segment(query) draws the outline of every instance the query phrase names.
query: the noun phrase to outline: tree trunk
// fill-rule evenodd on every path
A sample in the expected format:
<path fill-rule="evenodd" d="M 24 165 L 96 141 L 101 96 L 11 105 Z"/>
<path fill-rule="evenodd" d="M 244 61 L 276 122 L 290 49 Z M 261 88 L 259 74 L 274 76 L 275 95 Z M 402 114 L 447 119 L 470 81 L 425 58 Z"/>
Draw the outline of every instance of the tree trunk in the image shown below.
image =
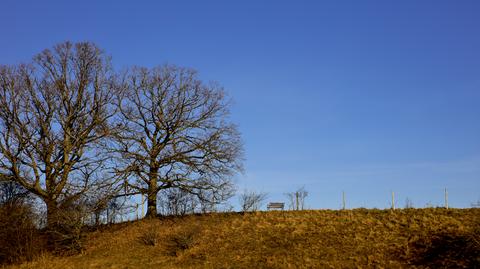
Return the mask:
<path fill-rule="evenodd" d="M 95 221 L 95 226 L 99 226 L 100 224 L 100 213 L 96 212 L 94 213 Z"/>
<path fill-rule="evenodd" d="M 149 181 L 150 179 L 149 186 L 147 200 L 147 210 L 146 217 L 148 218 L 152 218 L 157 216 L 157 185 L 158 169 L 154 168 L 151 168 L 149 174 Z"/>
<path fill-rule="evenodd" d="M 59 221 L 59 210 L 58 205 L 56 201 L 52 199 L 53 200 L 43 200 L 46 204 L 47 208 L 47 221 L 46 225 L 47 237 L 47 245 L 50 250 L 55 250 L 57 247 L 57 237 L 56 230 L 57 232 L 60 219 Z"/>
<path fill-rule="evenodd" d="M 146 217 L 150 218 L 155 217 L 156 217 L 157 213 L 157 197 L 156 192 L 150 192 L 148 193 L 147 202 L 147 210 Z"/>
<path fill-rule="evenodd" d="M 56 201 L 52 200 L 47 200 L 45 201 L 47 208 L 47 229 L 50 229 L 55 227 L 59 220 L 58 219 L 58 215 L 59 211 L 58 206 Z"/>

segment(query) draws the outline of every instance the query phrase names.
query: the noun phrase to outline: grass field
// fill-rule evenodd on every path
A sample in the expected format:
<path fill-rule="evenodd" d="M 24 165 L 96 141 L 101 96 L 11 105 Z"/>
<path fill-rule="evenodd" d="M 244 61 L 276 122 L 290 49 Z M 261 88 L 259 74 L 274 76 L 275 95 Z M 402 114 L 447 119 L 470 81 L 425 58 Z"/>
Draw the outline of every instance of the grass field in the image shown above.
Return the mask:
<path fill-rule="evenodd" d="M 362 209 L 339 211 L 328 210 L 240 213 L 224 213 L 178 217 L 152 219 L 106 226 L 87 234 L 85 249 L 81 254 L 67 257 L 56 257 L 44 255 L 32 262 L 8 268 L 200 268 L 428 268 L 480 268 L 480 209 L 452 209 L 430 208 L 426 209 L 382 210 Z"/>

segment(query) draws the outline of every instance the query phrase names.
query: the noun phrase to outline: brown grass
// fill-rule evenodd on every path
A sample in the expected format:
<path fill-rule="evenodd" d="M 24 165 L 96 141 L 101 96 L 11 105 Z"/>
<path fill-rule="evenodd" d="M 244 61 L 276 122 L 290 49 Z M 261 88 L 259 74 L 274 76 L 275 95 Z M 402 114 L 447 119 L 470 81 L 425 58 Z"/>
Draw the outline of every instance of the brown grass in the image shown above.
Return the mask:
<path fill-rule="evenodd" d="M 393 211 L 357 209 L 358 210 L 334 211 L 330 210 L 270 212 L 216 214 L 147 220 L 115 225 L 110 228 L 89 233 L 85 251 L 79 255 L 67 257 L 54 257 L 46 255 L 34 261 L 10 268 L 196 268 L 409 268 L 480 268 L 480 249 L 478 233 L 480 225 L 480 209 L 410 209 Z"/>

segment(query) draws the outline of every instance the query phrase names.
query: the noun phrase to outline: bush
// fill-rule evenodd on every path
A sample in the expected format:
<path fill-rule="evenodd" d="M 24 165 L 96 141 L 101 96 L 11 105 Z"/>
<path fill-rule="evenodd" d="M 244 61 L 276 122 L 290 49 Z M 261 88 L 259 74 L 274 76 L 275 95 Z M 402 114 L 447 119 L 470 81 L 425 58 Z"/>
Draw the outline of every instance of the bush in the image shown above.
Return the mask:
<path fill-rule="evenodd" d="M 34 216 L 29 205 L 21 204 L 14 204 L 12 205 L 4 205 L 0 206 L 0 264 L 5 264 L 18 263 L 31 260 L 45 250 L 46 241 L 34 224 Z"/>
<path fill-rule="evenodd" d="M 55 219 L 48 228 L 47 232 L 50 250 L 55 254 L 66 255 L 76 254 L 84 249 L 85 227 L 82 220 L 85 214 L 79 208 L 64 208 L 56 214 Z"/>
<path fill-rule="evenodd" d="M 150 228 L 146 230 L 145 230 L 138 239 L 142 244 L 149 246 L 154 246 L 158 244 L 158 240 L 159 236 L 157 230 L 154 229 L 154 228 Z"/>
<path fill-rule="evenodd" d="M 184 251 L 189 249 L 195 245 L 197 237 L 199 233 L 199 227 L 193 226 L 195 227 L 186 227 L 181 229 L 172 235 L 168 238 L 166 243 L 168 255 L 177 256 Z"/>

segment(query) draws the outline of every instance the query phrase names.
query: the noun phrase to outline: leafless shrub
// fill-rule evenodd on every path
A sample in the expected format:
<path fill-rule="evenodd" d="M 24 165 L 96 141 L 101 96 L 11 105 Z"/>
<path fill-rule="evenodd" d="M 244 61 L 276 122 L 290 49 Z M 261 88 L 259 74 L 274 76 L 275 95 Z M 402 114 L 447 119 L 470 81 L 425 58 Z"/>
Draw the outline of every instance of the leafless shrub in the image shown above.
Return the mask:
<path fill-rule="evenodd" d="M 157 231 L 153 228 L 148 228 L 150 229 L 147 229 L 140 235 L 138 239 L 140 243 L 141 243 L 148 246 L 156 246 L 158 243 L 159 239 L 159 235 Z"/>
<path fill-rule="evenodd" d="M 196 226 L 192 227 L 187 227 L 182 229 L 171 235 L 166 242 L 167 248 L 168 255 L 177 256 L 182 252 L 194 246 L 196 242 L 196 239 L 200 231 L 200 228 Z"/>
<path fill-rule="evenodd" d="M 31 260 L 45 250 L 46 242 L 34 224 L 31 209 L 25 205 L 16 205 L 12 207 L 0 207 L 0 265 L 3 264 L 16 263 Z"/>
<path fill-rule="evenodd" d="M 32 201 L 27 191 L 15 182 L 0 181 L 0 265 L 31 260 L 40 253 L 45 250 L 45 241 L 35 225 L 36 216 L 33 211 Z"/>
<path fill-rule="evenodd" d="M 0 265 L 5 264 L 26 261 L 30 260 L 45 250 L 45 241 L 35 225 L 37 216 L 33 213 L 33 201 L 28 191 L 17 183 L 10 181 L 2 181 L 0 178 Z"/>
<path fill-rule="evenodd" d="M 228 186 L 224 186 L 218 189 L 203 190 L 199 190 L 199 191 L 195 193 L 199 201 L 199 207 L 201 213 L 217 212 L 220 210 L 220 206 L 222 205 L 228 208 L 228 200 L 235 195 L 235 189 L 231 182 L 227 182 L 229 183 L 224 183 Z"/>
<path fill-rule="evenodd" d="M 240 204 L 243 212 L 252 211 L 258 211 L 261 206 L 263 202 L 267 197 L 267 194 L 262 192 L 258 193 L 254 191 L 249 191 L 245 190 L 240 196 Z"/>
<path fill-rule="evenodd" d="M 64 254 L 68 255 L 77 253 L 84 249 L 85 230 L 84 219 L 88 214 L 82 204 L 78 204 L 74 205 L 60 209 L 53 217 L 52 215 L 50 224 L 47 228 L 46 231 L 48 235 L 50 250 L 58 254 Z"/>

